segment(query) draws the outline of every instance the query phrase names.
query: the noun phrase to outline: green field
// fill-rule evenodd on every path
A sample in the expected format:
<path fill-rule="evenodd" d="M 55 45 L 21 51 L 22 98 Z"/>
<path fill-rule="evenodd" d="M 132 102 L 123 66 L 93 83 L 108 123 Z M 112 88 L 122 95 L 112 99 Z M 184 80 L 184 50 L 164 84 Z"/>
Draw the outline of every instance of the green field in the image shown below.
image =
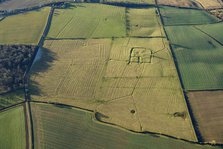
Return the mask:
<path fill-rule="evenodd" d="M 223 89 L 223 76 L 222 78 L 223 70 L 223 66 L 222 68 L 223 63 L 222 59 L 223 51 L 223 46 L 222 46 L 214 40 L 194 27 L 192 26 L 177 26 L 173 27 L 166 27 L 166 30 L 169 37 L 174 51 L 175 56 L 176 54 L 177 61 L 183 82 L 184 85 L 187 90 L 196 90 L 219 89 Z"/>
<path fill-rule="evenodd" d="M 32 100 L 36 100 L 49 101 L 63 103 L 97 111 L 109 117 L 110 118 L 101 118 L 102 121 L 110 122 L 135 131 L 147 131 L 158 132 L 185 139 L 192 140 L 196 140 L 195 136 L 181 87 L 167 42 L 165 38 L 117 38 L 115 39 L 64 40 L 46 40 L 44 44 L 44 49 L 41 50 L 42 58 L 37 61 L 32 69 L 32 74 L 31 78 L 32 82 L 31 88 Z M 175 112 L 185 113 L 185 117 L 174 117 Z M 135 110 L 135 114 L 130 111 Z"/>
<path fill-rule="evenodd" d="M 222 31 L 223 27 L 223 23 L 215 23 L 217 24 L 212 24 L 206 25 L 196 26 L 199 28 L 203 31 L 205 32 L 216 39 L 223 44 L 223 33 Z"/>
<path fill-rule="evenodd" d="M 26 137 L 25 124 L 23 107 L 21 106 L 20 106 L 0 113 L 0 148 L 3 149 L 25 149 L 26 147 Z"/>
<path fill-rule="evenodd" d="M 0 95 L 0 109 L 6 107 L 10 106 L 17 103 L 24 101 L 24 91 L 22 90 L 18 90 L 16 91 L 11 93 L 3 94 L 5 95 Z"/>
<path fill-rule="evenodd" d="M 155 4 L 154 0 L 104 0 L 104 2 L 119 3 L 134 4 Z"/>
<path fill-rule="evenodd" d="M 219 20 L 215 17 L 211 15 L 205 11 L 201 10 L 189 9 L 177 8 L 171 7 L 167 7 L 161 6 L 163 7 L 160 7 L 161 14 L 164 22 L 164 25 L 168 26 L 171 25 L 189 25 L 202 24 L 206 24 L 218 22 Z"/>
<path fill-rule="evenodd" d="M 137 148 L 144 149 L 196 149 L 220 149 L 220 147 L 202 146 L 189 143 L 178 140 L 168 138 L 155 135 L 145 134 L 140 134 L 132 133 L 129 131 L 108 125 L 103 124 L 99 122 L 92 118 L 92 113 L 76 109 L 72 109 L 68 107 L 65 107 L 41 104 L 32 104 L 32 113 L 34 124 L 34 136 L 35 142 L 34 144 L 35 148 L 47 149 L 49 148 L 60 149 L 65 148 L 70 149 L 74 148 L 85 149 L 99 148 L 100 149 L 139 149 Z"/>
<path fill-rule="evenodd" d="M 46 7 L 39 10 L 24 13 L 16 15 L 9 16 L 4 19 L 0 22 L 0 44 L 37 44 L 44 30 L 48 18 L 50 7 Z"/>
<path fill-rule="evenodd" d="M 162 36 L 163 34 L 163 28 L 162 30 L 161 22 L 159 17 L 156 13 L 156 9 L 154 8 L 148 8 L 146 9 L 127 9 L 127 15 L 128 25 L 127 23 L 128 29 L 128 35 L 131 36 L 149 37 L 154 36 Z"/>
<path fill-rule="evenodd" d="M 56 9 L 53 16 L 52 25 L 51 25 L 49 33 L 47 37 L 50 38 L 88 38 L 95 37 L 93 38 L 106 37 L 121 37 L 126 36 L 125 15 L 125 8 L 123 7 L 117 7 L 108 5 L 96 4 L 73 4 L 71 3 L 69 8 L 65 9 Z"/>

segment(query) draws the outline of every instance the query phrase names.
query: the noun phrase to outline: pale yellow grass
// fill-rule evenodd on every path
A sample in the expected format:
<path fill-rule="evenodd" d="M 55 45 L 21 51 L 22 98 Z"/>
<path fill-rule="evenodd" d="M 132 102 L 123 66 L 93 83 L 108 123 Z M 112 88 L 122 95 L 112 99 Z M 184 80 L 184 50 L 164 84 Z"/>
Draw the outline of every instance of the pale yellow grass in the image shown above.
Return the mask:
<path fill-rule="evenodd" d="M 47 21 L 49 15 L 50 7 L 46 7 L 39 10 L 29 12 L 16 15 L 9 16 L 4 19 L 5 20 L 0 21 L 0 43 L 3 44 L 32 44 L 36 45 L 39 41 L 45 28 Z"/>
<path fill-rule="evenodd" d="M 151 39 L 145 38 L 141 39 L 135 38 L 121 38 L 113 40 L 107 39 L 73 40 L 64 41 L 62 40 L 52 41 L 50 40 L 45 42 L 43 53 L 43 58 L 34 65 L 32 72 L 32 84 L 33 92 L 32 100 L 40 100 L 58 102 L 93 110 L 99 113 L 99 119 L 102 121 L 115 124 L 128 129 L 136 131 L 147 131 L 156 132 L 173 136 L 180 138 L 196 141 L 196 137 L 192 125 L 180 84 L 172 58 L 171 54 L 167 45 L 166 39 L 151 38 Z M 140 47 L 148 50 L 151 52 L 140 53 L 142 58 L 151 57 L 152 61 L 147 63 L 129 62 L 131 49 L 135 47 Z M 173 116 L 177 112 L 186 112 L 185 118 Z M 39 68 L 43 67 L 44 63 L 48 63 L 48 68 L 44 70 Z M 48 62 L 49 56 L 49 52 L 54 57 L 52 61 Z"/>

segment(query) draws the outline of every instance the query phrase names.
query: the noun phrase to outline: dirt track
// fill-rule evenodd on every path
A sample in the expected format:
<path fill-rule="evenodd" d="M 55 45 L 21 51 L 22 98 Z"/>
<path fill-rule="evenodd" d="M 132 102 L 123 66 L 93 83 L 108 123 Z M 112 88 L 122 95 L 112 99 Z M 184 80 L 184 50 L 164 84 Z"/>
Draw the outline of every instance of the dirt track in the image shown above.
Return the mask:
<path fill-rule="evenodd" d="M 203 138 L 205 142 L 214 142 L 214 140 L 218 143 L 223 143 L 223 114 L 222 116 L 223 110 L 223 91 L 199 91 L 195 92 L 191 92 L 187 95 L 189 95 L 189 100 L 192 110 L 197 121 L 197 124 Z"/>

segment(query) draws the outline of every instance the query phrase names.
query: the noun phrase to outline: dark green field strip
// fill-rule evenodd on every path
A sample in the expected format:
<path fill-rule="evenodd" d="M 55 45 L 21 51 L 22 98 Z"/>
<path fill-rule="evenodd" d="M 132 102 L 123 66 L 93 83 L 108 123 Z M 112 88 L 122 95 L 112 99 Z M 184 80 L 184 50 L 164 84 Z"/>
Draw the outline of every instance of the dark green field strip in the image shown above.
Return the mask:
<path fill-rule="evenodd" d="M 223 44 L 223 23 L 217 23 L 215 24 L 204 25 L 198 26 L 197 27 L 211 36 Z"/>
<path fill-rule="evenodd" d="M 0 95 L 0 109 L 10 106 L 12 106 L 12 105 L 20 103 L 24 101 L 24 96 L 23 89 L 19 90 L 12 92 Z"/>
<path fill-rule="evenodd" d="M 203 24 L 207 24 L 219 22 L 219 20 L 215 17 L 211 15 L 205 11 L 204 10 L 188 9 L 179 8 L 171 7 L 165 7 L 164 6 L 160 7 L 161 14 L 164 22 L 165 27 L 166 26 L 181 25 L 188 25 Z"/>
<path fill-rule="evenodd" d="M 25 149 L 26 147 L 26 135 L 25 126 L 24 111 L 22 106 L 19 106 L 0 113 L 0 148 L 3 149 Z"/>
<path fill-rule="evenodd" d="M 92 113 L 76 109 L 61 107 L 57 107 L 52 105 L 42 104 L 36 104 L 32 103 L 32 112 L 34 125 L 35 147 L 37 149 L 42 148 L 42 149 L 46 148 L 61 149 L 65 148 L 68 149 L 79 148 L 88 149 L 100 149 L 104 148 L 109 149 L 134 149 L 138 148 L 142 149 L 146 148 L 151 149 L 210 149 L 220 149 L 221 147 L 204 146 L 181 141 L 155 135 L 143 134 L 138 134 L 127 131 L 111 126 L 100 123 L 92 119 Z"/>
<path fill-rule="evenodd" d="M 165 27 L 166 30 L 171 43 L 178 66 L 183 83 L 186 90 L 204 90 L 223 89 L 223 76 L 222 78 L 223 70 L 223 46 L 222 46 L 212 38 L 207 35 L 199 30 L 195 27 L 191 26 L 174 26 L 172 27 Z"/>

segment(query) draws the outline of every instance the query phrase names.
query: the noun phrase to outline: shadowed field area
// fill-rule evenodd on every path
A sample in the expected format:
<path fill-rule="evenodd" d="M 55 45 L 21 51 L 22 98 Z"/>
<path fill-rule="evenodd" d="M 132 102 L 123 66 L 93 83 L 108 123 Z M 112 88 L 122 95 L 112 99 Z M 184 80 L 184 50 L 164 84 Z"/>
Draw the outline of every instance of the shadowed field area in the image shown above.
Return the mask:
<path fill-rule="evenodd" d="M 19 90 L 9 93 L 3 94 L 5 95 L 0 95 L 0 109 L 6 107 L 16 104 L 20 102 L 24 101 L 24 90 L 22 89 L 20 90 Z"/>

